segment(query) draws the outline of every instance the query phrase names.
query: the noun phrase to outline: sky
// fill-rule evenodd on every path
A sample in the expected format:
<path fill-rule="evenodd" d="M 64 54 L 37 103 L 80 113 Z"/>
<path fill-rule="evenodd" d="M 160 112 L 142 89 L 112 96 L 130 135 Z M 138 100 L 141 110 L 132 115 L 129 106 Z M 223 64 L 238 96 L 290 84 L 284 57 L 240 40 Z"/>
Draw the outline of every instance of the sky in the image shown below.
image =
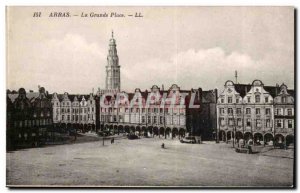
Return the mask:
<path fill-rule="evenodd" d="M 11 90 L 17 90 L 21 87 L 37 91 L 39 85 L 45 87 L 49 92 L 83 94 L 105 88 L 105 70 L 109 39 L 113 30 L 116 41 L 121 69 L 121 90 L 133 92 L 135 88 L 148 89 L 155 85 L 168 89 L 173 84 L 177 84 L 182 89 L 201 88 L 205 90 L 217 88 L 222 90 L 226 81 L 231 80 L 235 81 L 234 70 L 238 71 L 238 83 L 251 84 L 253 80 L 260 79 L 265 85 L 272 86 L 285 83 L 290 89 L 294 89 L 294 9 L 290 7 L 7 7 L 7 88 Z M 127 17 L 110 17 L 106 18 L 88 17 L 80 17 L 82 13 L 90 15 L 90 13 L 114 13 L 123 14 Z M 69 12 L 72 17 L 64 18 L 48 17 L 51 12 Z M 43 14 L 41 18 L 33 17 L 33 13 L 39 11 Z M 140 13 L 143 17 L 137 18 L 126 15 Z"/>

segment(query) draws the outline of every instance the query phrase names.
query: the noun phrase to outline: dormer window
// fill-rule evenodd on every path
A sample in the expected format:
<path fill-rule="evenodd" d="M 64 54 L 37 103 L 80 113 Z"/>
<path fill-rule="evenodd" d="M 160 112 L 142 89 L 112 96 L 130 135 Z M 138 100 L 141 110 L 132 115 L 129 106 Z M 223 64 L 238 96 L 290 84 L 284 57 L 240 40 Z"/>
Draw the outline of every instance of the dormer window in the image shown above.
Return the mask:
<path fill-rule="evenodd" d="M 286 103 L 286 97 L 282 97 L 282 102 L 285 103 Z"/>
<path fill-rule="evenodd" d="M 268 103 L 269 102 L 268 97 L 265 97 L 265 103 Z"/>
<path fill-rule="evenodd" d="M 260 103 L 260 95 L 255 95 L 255 101 L 256 103 Z"/>
<path fill-rule="evenodd" d="M 250 97 L 247 97 L 247 102 L 250 103 L 251 99 Z"/>
<path fill-rule="evenodd" d="M 232 97 L 228 97 L 228 103 L 232 103 Z"/>

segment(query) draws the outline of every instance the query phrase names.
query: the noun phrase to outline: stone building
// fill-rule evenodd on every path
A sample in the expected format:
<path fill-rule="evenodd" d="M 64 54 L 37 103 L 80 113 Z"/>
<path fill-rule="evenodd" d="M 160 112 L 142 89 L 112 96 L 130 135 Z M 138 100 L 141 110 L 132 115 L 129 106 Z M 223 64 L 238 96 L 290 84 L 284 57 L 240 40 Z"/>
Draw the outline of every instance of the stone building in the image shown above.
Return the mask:
<path fill-rule="evenodd" d="M 121 83 L 120 70 L 119 60 L 117 52 L 116 44 L 116 40 L 114 38 L 113 33 L 112 31 L 112 36 L 109 42 L 109 47 L 107 59 L 106 72 L 106 85 L 105 90 L 102 90 L 101 93 L 105 93 L 110 92 L 114 93 L 120 91 L 121 87 Z"/>
<path fill-rule="evenodd" d="M 42 86 L 37 93 L 32 92 L 26 93 L 25 88 L 20 88 L 17 94 L 8 94 L 7 101 L 7 105 L 8 117 L 7 121 L 8 129 L 7 137 L 8 143 L 8 149 L 13 149 L 22 147 L 26 147 L 35 146 L 39 143 L 46 140 L 48 135 L 48 130 L 51 130 L 52 124 L 52 106 L 50 98 L 48 94 Z"/>
<path fill-rule="evenodd" d="M 205 129 L 210 128 L 211 134 L 214 130 L 212 124 L 207 124 L 206 121 L 211 119 L 214 114 L 210 114 L 209 110 L 205 111 L 202 102 L 205 95 L 207 101 L 209 96 L 200 89 L 182 90 L 175 84 L 167 90 L 161 90 L 158 86 L 154 85 L 149 91 L 142 91 L 136 88 L 134 93 L 127 93 L 123 92 L 118 95 L 110 94 L 102 95 L 103 99 L 103 104 L 100 103 L 100 121 L 101 129 L 117 132 L 123 131 L 128 132 L 137 132 L 141 135 L 146 135 L 170 137 L 183 136 L 189 133 L 192 135 L 201 135 L 205 133 Z M 201 113 L 205 118 L 201 118 Z M 195 108 L 190 106 L 192 105 L 196 106 Z M 208 92 L 213 94 L 213 91 Z M 209 101 L 210 103 L 213 99 Z"/>
<path fill-rule="evenodd" d="M 55 93 L 52 96 L 52 100 L 51 100 L 53 107 L 53 122 L 55 128 L 68 129 L 77 129 L 83 131 L 91 130 L 95 130 L 96 120 L 96 103 L 93 94 L 87 95 L 70 95 L 66 92 L 62 95 Z"/>
<path fill-rule="evenodd" d="M 292 90 L 288 90 L 287 86 L 284 84 L 280 85 L 280 90 L 278 94 L 274 99 L 274 126 L 275 130 L 274 131 L 274 135 L 278 143 L 282 142 L 286 142 L 288 146 L 290 143 L 294 143 L 294 138 L 295 120 L 294 105 L 295 107 L 294 98 L 294 91 Z"/>
<path fill-rule="evenodd" d="M 219 131 L 219 139 L 223 141 L 228 141 L 234 138 L 235 140 L 243 139 L 247 140 L 253 139 L 255 144 L 271 144 L 279 139 L 279 133 L 276 134 L 274 119 L 275 111 L 274 113 L 276 103 L 274 99 L 279 92 L 278 86 L 266 86 L 259 80 L 254 80 L 251 85 L 249 84 L 235 84 L 229 80 L 224 84 L 224 90 L 219 96 L 217 104 L 217 127 Z"/>

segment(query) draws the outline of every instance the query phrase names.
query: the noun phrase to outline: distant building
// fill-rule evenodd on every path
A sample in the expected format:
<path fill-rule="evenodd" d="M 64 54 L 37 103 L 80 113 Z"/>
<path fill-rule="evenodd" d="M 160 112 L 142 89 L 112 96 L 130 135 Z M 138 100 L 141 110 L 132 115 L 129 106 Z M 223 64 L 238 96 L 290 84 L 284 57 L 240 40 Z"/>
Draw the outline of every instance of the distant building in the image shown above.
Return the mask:
<path fill-rule="evenodd" d="M 44 88 L 40 87 L 38 93 L 31 92 L 26 94 L 25 88 L 20 88 L 18 94 L 8 94 L 7 97 L 7 116 L 8 144 L 8 149 L 12 149 L 22 147 L 26 147 L 35 146 L 42 140 L 47 137 L 47 130 L 51 129 L 52 125 L 52 106 L 51 101 Z"/>
<path fill-rule="evenodd" d="M 224 84 L 224 91 L 219 95 L 217 106 L 217 125 L 219 132 L 219 139 L 223 141 L 233 140 L 232 138 L 239 140 L 240 139 L 244 139 L 246 140 L 253 139 L 255 143 L 268 143 L 278 141 L 284 141 L 284 139 L 287 135 L 285 131 L 276 132 L 274 120 L 274 110 L 280 106 L 276 101 L 279 101 L 278 96 L 279 90 L 278 86 L 266 86 L 259 80 L 254 80 L 251 85 L 249 84 L 235 84 L 229 80 Z M 289 107 L 293 106 L 291 103 Z"/>
<path fill-rule="evenodd" d="M 274 124 L 275 122 L 274 128 L 275 126 L 274 135 L 275 135 L 279 136 L 277 138 L 279 142 L 283 142 L 285 138 L 287 144 L 295 142 L 294 141 L 295 117 L 294 106 L 295 106 L 294 99 L 294 91 L 292 90 L 288 90 L 287 86 L 283 83 L 280 87 L 280 91 L 274 99 Z"/>
<path fill-rule="evenodd" d="M 104 103 L 106 107 L 102 107 L 100 103 L 100 121 L 101 129 L 114 131 L 115 132 L 123 131 L 128 132 L 137 132 L 142 135 L 147 135 L 171 137 L 183 136 L 189 133 L 192 135 L 203 135 L 212 137 L 213 131 L 215 131 L 213 123 L 209 120 L 213 120 L 214 113 L 210 113 L 210 103 L 215 103 L 214 96 L 218 96 L 213 92 L 215 91 L 203 92 L 201 88 L 196 90 L 182 90 L 175 84 L 170 87 L 170 90 L 162 90 L 156 85 L 152 86 L 151 90 L 142 92 L 140 89 L 135 89 L 135 93 L 124 93 L 128 96 L 128 100 L 113 94 L 103 95 L 105 98 Z M 173 96 L 176 99 L 173 107 L 170 102 L 163 103 L 163 96 L 170 100 Z M 196 108 L 190 108 L 190 101 L 194 105 L 200 105 Z M 205 131 L 209 131 L 211 132 L 208 136 Z M 204 99 L 207 104 L 201 103 Z M 208 110 L 204 109 L 208 106 Z M 184 94 L 186 97 L 182 97 Z M 107 106 L 111 106 L 108 109 Z M 130 104 L 135 104 L 131 106 Z"/>
<path fill-rule="evenodd" d="M 87 95 L 69 95 L 66 91 L 63 95 L 55 93 L 52 96 L 52 100 L 51 100 L 53 107 L 53 122 L 55 128 L 70 129 L 78 129 L 84 131 L 91 130 L 95 130 L 96 120 L 96 105 L 95 100 L 93 94 Z"/>
<path fill-rule="evenodd" d="M 112 31 L 112 36 L 109 42 L 109 48 L 107 57 L 106 74 L 106 83 L 105 89 L 100 90 L 99 93 L 101 95 L 108 92 L 113 93 L 119 92 L 121 88 L 121 82 L 120 69 L 119 60 L 117 52 L 116 44 L 116 40 L 114 38 L 113 33 Z"/>

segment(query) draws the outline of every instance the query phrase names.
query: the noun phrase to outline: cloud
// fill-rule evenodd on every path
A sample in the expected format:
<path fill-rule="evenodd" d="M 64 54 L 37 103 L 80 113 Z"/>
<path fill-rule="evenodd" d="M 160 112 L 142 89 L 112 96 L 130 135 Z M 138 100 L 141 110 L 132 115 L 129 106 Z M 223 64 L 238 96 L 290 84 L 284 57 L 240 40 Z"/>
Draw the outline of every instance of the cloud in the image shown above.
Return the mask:
<path fill-rule="evenodd" d="M 11 84 L 32 86 L 31 89 L 35 87 L 39 84 L 44 86 L 51 91 L 60 92 L 68 91 L 74 93 L 91 92 L 93 87 L 96 88 L 104 83 L 104 67 L 106 64 L 106 51 L 101 48 L 96 44 L 87 42 L 83 37 L 77 34 L 71 34 L 69 33 L 60 39 L 52 39 L 34 44 L 30 46 L 30 51 L 27 52 L 21 55 L 18 60 L 19 65 L 14 65 L 18 68 L 10 68 L 8 74 L 9 80 L 13 83 Z M 30 61 L 30 64 L 22 64 L 23 61 Z"/>
<path fill-rule="evenodd" d="M 176 54 L 164 60 L 160 59 L 154 59 L 134 64 L 131 69 L 122 69 L 124 83 L 128 89 L 131 87 L 149 88 L 154 84 L 161 86 L 161 84 L 165 84 L 165 88 L 170 87 L 174 82 L 184 89 L 196 88 L 201 87 L 204 89 L 212 89 L 216 88 L 223 89 L 224 82 L 229 79 L 234 81 L 234 73 L 236 69 L 238 72 L 238 82 L 246 84 L 250 83 L 255 79 L 261 79 L 266 85 L 270 84 L 275 86 L 274 82 L 280 81 L 292 83 L 288 81 L 291 80 L 290 75 L 283 75 L 281 78 L 275 77 L 272 71 L 273 65 L 273 60 L 268 56 L 259 60 L 255 60 L 246 54 L 235 51 L 227 54 L 223 48 L 219 47 L 215 47 L 213 48 L 196 50 L 192 49 Z M 285 66 L 275 66 L 276 71 L 284 71 L 293 73 L 293 68 L 292 63 Z"/>

